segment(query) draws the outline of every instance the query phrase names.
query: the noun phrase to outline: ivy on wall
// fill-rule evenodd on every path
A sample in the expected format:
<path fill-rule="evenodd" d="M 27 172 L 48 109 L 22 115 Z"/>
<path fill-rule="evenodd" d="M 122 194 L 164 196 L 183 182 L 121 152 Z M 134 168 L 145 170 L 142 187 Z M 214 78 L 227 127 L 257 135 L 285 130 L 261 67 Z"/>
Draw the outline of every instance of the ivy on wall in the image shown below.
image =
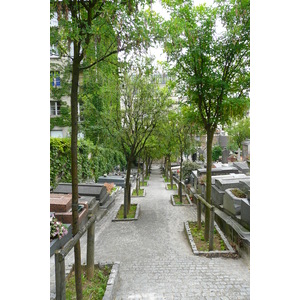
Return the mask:
<path fill-rule="evenodd" d="M 94 179 L 97 182 L 98 177 L 104 174 L 112 171 L 114 167 L 119 165 L 122 169 L 126 164 L 126 160 L 124 155 L 119 151 L 101 147 L 94 145 L 91 141 L 85 140 L 78 140 L 78 179 L 80 183 L 90 179 Z M 71 173 L 71 138 L 54 138 L 50 137 L 50 186 L 56 187 L 59 182 L 72 182 Z"/>

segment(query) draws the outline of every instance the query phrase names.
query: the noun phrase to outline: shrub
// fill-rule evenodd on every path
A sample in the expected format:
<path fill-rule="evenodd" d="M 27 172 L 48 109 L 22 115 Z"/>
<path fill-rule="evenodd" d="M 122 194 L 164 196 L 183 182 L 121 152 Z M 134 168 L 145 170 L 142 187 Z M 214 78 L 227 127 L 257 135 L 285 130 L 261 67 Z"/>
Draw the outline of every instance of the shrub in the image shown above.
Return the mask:
<path fill-rule="evenodd" d="M 222 154 L 222 148 L 219 146 L 214 146 L 212 150 L 212 159 L 213 161 L 217 161 Z"/>

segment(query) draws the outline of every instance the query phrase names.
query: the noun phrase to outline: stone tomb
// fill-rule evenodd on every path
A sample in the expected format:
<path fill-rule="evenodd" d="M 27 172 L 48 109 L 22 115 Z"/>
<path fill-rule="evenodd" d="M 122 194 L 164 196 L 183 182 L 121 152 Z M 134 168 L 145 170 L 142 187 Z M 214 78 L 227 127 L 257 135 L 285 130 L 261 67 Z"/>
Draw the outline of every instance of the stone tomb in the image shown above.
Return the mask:
<path fill-rule="evenodd" d="M 79 196 L 86 196 L 95 197 L 96 200 L 99 201 L 99 205 L 102 206 L 109 200 L 109 194 L 107 193 L 107 189 L 103 185 L 95 183 L 87 184 L 80 183 L 79 185 L 78 183 L 78 192 Z M 70 183 L 60 183 L 53 192 L 55 193 L 68 194 L 72 193 L 72 184 Z"/>
<path fill-rule="evenodd" d="M 70 194 L 60 194 L 50 193 L 50 211 L 51 213 L 55 213 L 55 218 L 56 216 L 57 220 L 65 224 L 72 224 L 72 195 Z M 80 213 L 79 211 L 78 221 L 80 225 L 86 222 L 87 221 L 88 209 L 88 203 L 79 199 Z"/>
<path fill-rule="evenodd" d="M 100 176 L 98 179 L 98 183 L 102 184 L 107 183 L 113 183 L 117 186 L 121 186 L 123 189 L 125 186 L 125 177 L 121 176 Z"/>
<path fill-rule="evenodd" d="M 247 203 L 248 202 L 247 198 L 242 198 L 235 196 L 232 192 L 232 190 L 235 188 L 230 188 L 225 190 L 223 206 L 225 211 L 228 212 L 233 215 L 236 216 L 241 214 L 241 203 L 243 202 Z"/>
<path fill-rule="evenodd" d="M 234 174 L 212 176 L 212 203 L 217 206 L 223 205 L 223 200 L 225 192 L 225 189 L 228 188 L 228 183 L 230 187 L 235 187 L 236 186 L 240 187 L 239 183 L 240 179 L 245 179 L 248 177 L 244 174 L 236 174 L 232 173 Z M 220 182 L 220 180 L 225 180 L 224 181 Z M 233 182 L 234 186 L 231 185 Z M 227 181 L 227 180 L 231 180 L 232 181 Z M 224 182 L 224 186 L 223 185 Z"/>

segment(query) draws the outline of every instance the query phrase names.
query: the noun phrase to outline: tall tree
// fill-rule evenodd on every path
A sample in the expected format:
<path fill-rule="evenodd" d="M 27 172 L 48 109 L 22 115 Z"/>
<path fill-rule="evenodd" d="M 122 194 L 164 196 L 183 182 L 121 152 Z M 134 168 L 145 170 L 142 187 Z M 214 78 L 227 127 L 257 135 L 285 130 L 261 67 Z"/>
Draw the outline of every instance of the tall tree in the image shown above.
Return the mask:
<path fill-rule="evenodd" d="M 163 1 L 170 12 L 171 19 L 164 22 L 165 39 L 164 48 L 167 53 L 169 61 L 173 62 L 172 71 L 176 76 L 178 87 L 183 94 L 187 96 L 190 104 L 198 115 L 207 135 L 207 153 L 206 200 L 211 204 L 211 183 L 212 149 L 213 136 L 218 124 L 226 124 L 235 118 L 242 117 L 249 106 L 249 100 L 248 96 L 250 83 L 250 0 L 218 0 L 215 7 L 209 7 L 202 5 L 194 7 L 191 1 Z M 205 239 L 208 240 L 210 211 L 206 209 Z M 217 21 L 222 23 L 221 30 L 217 30 Z"/>
<path fill-rule="evenodd" d="M 72 225 L 73 235 L 76 235 L 79 230 L 78 217 L 78 182 L 77 159 L 78 114 L 78 90 L 80 73 L 110 58 L 114 54 L 136 48 L 141 48 L 150 42 L 151 38 L 147 26 L 145 26 L 147 21 L 143 10 L 144 4 L 150 1 L 121 1 L 77 0 L 51 0 L 50 5 L 51 13 L 50 17 L 57 15 L 58 24 L 58 28 L 51 32 L 52 42 L 56 44 L 60 55 L 68 57 L 71 61 L 71 122 L 72 126 L 71 141 L 72 181 Z M 81 270 L 81 265 L 80 242 L 78 241 L 74 247 L 76 288 L 77 299 L 82 299 Z M 87 53 L 95 49 L 96 54 L 93 61 L 85 60 Z M 102 26 L 106 26 L 107 31 L 101 31 Z M 70 46 L 73 51 L 69 52 Z M 105 44 L 103 47 L 103 40 Z"/>
<path fill-rule="evenodd" d="M 113 111 L 109 114 L 111 127 L 108 127 L 112 135 L 121 146 L 126 156 L 127 161 L 126 190 L 128 191 L 130 180 L 130 174 L 133 161 L 137 157 L 144 148 L 148 140 L 159 121 L 164 115 L 167 105 L 168 94 L 165 90 L 161 90 L 155 80 L 153 74 L 151 65 L 147 62 L 144 64 L 139 64 L 136 68 L 129 70 L 125 70 L 121 80 L 122 91 L 121 104 L 121 109 L 119 106 L 111 107 Z M 130 207 L 130 195 L 124 198 L 124 218 L 127 218 L 127 213 Z"/>

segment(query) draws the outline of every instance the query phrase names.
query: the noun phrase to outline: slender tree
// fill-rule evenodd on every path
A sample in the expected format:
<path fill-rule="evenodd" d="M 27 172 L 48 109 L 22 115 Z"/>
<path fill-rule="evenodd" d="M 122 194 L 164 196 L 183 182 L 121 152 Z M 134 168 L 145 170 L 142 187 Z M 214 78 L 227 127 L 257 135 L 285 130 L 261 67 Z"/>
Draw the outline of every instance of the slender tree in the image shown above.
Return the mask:
<path fill-rule="evenodd" d="M 140 64 L 133 69 L 125 70 L 123 75 L 120 79 L 120 84 L 122 88 L 121 106 L 111 107 L 112 111 L 107 120 L 109 129 L 112 135 L 122 148 L 127 160 L 126 189 L 128 191 L 130 180 L 130 176 L 132 164 L 135 158 L 137 158 L 143 149 L 158 123 L 163 116 L 167 106 L 168 94 L 166 90 L 161 90 L 158 85 L 153 74 L 151 63 L 146 61 Z M 130 207 L 130 195 L 126 195 L 124 199 L 124 218 L 126 218 Z"/>
<path fill-rule="evenodd" d="M 178 88 L 187 98 L 194 111 L 198 114 L 207 136 L 207 153 L 206 200 L 211 204 L 211 183 L 212 149 L 213 136 L 218 124 L 226 124 L 235 118 L 242 117 L 249 106 L 249 100 L 248 96 L 250 83 L 249 67 L 250 63 L 250 0 L 218 0 L 215 7 L 209 7 L 202 5 L 194 7 L 191 1 L 164 1 L 171 14 L 170 20 L 164 22 L 163 28 L 165 35 L 164 48 L 168 55 L 168 59 L 173 63 L 171 67 L 172 73 L 176 75 Z M 205 229 L 205 239 L 208 240 L 210 211 L 206 209 L 205 218 L 206 222 Z M 217 30 L 217 21 L 221 22 L 222 26 L 221 30 Z"/>

